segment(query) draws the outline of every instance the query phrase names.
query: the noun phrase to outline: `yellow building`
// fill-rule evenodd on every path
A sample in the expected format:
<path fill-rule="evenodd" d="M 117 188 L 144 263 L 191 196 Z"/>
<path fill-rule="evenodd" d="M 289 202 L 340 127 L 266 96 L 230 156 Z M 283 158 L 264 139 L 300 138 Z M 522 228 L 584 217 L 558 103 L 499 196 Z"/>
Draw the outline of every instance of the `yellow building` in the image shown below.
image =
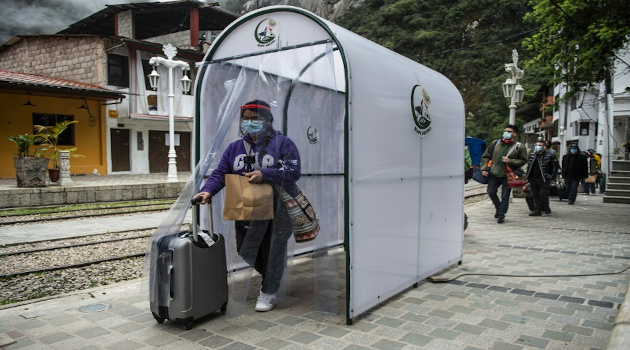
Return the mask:
<path fill-rule="evenodd" d="M 95 171 L 102 174 L 107 174 L 107 152 L 104 103 L 115 103 L 122 100 L 125 96 L 117 92 L 95 85 L 58 78 L 0 70 L 0 104 L 3 108 L 0 114 L 0 178 L 15 178 L 13 158 L 17 150 L 13 142 L 6 137 L 34 133 L 34 125 L 52 126 L 63 120 L 74 120 L 79 122 L 70 126 L 62 135 L 59 145 L 59 149 L 77 148 L 77 153 L 85 157 L 72 158 L 70 162 L 70 174 L 88 174 Z"/>
<path fill-rule="evenodd" d="M 95 169 L 101 174 L 135 174 L 164 173 L 169 171 L 170 131 L 174 133 L 173 147 L 176 154 L 176 170 L 189 173 L 192 165 L 192 134 L 195 111 L 195 96 L 182 90 L 179 82 L 184 75 L 194 82 L 197 69 L 195 63 L 201 61 L 212 40 L 229 24 L 237 19 L 238 15 L 222 9 L 217 3 L 208 4 L 197 0 L 177 0 L 179 1 L 129 3 L 110 5 L 54 34 L 19 34 L 4 43 L 0 43 L 0 70 L 61 78 L 98 86 L 92 90 L 86 85 L 82 91 L 64 100 L 57 94 L 55 102 L 43 97 L 52 97 L 48 94 L 40 95 L 31 90 L 31 99 L 36 107 L 22 107 L 29 97 L 13 94 L 0 96 L 0 102 L 4 108 L 6 100 L 14 104 L 10 107 L 13 123 L 19 114 L 20 126 L 10 125 L 10 131 L 5 130 L 5 116 L 0 117 L 3 122 L 2 135 L 23 133 L 32 128 L 33 113 L 70 115 L 80 122 L 73 125 L 76 145 L 85 158 L 71 158 L 71 173 L 92 173 Z M 149 61 L 155 57 L 165 57 L 163 50 L 165 43 L 177 47 L 176 59 L 188 63 L 190 71 L 175 67 L 172 72 L 164 65 L 150 66 Z M 100 87 L 125 96 L 123 102 L 109 101 L 103 109 L 103 96 Z M 155 91 L 150 85 L 147 76 L 155 69 L 161 78 Z M 6 176 L 12 166 L 12 161 L 0 168 L 0 177 Z M 1 142 L 3 161 L 12 160 L 5 155 L 12 153 L 4 148 L 8 143 Z M 77 110 L 83 101 L 89 107 L 92 118 L 83 110 Z M 169 81 L 174 81 L 174 99 L 169 99 Z M 171 131 L 169 111 L 172 101 L 174 125 Z M 98 141 L 98 145 L 90 144 L 89 154 L 84 140 L 88 142 Z M 26 94 L 29 89 L 22 89 L 19 94 Z M 90 127 L 89 120 L 97 121 Z M 85 94 L 89 90 L 98 94 Z M 106 94 L 106 98 L 118 98 Z"/>

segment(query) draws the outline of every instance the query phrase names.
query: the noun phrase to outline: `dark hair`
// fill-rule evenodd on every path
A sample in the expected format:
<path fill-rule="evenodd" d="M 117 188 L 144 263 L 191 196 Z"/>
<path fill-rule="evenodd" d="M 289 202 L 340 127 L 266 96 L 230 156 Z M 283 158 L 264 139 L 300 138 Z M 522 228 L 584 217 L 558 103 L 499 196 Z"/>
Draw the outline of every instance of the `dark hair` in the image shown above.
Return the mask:
<path fill-rule="evenodd" d="M 519 132 L 519 128 L 515 125 L 509 124 L 504 128 L 509 128 L 513 129 L 515 133 L 518 133 Z"/>
<path fill-rule="evenodd" d="M 261 100 L 254 100 L 244 104 L 243 107 L 251 105 L 253 106 L 257 105 L 266 107 L 268 108 L 249 108 L 241 109 L 240 117 L 242 118 L 245 110 L 251 110 L 257 112 L 259 118 L 267 121 L 272 124 L 273 120 L 273 116 L 271 112 L 269 104 Z"/>

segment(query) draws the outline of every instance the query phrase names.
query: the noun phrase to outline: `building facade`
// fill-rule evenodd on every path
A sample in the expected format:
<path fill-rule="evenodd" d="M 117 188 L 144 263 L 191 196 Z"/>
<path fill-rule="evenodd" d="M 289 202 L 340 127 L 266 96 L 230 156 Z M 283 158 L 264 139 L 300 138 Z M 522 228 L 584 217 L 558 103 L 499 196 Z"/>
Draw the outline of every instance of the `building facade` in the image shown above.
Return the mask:
<path fill-rule="evenodd" d="M 97 172 L 101 174 L 139 174 L 168 172 L 168 110 L 168 69 L 163 66 L 152 67 L 148 61 L 153 57 L 164 57 L 163 45 L 172 44 L 179 50 L 175 59 L 187 62 L 192 70 L 185 72 L 176 67 L 173 72 L 175 124 L 175 144 L 178 171 L 190 171 L 192 164 L 191 152 L 194 111 L 194 96 L 183 93 L 179 81 L 185 74 L 194 82 L 196 71 L 195 63 L 201 61 L 212 37 L 235 19 L 237 15 L 199 1 L 186 0 L 158 3 L 144 3 L 112 5 L 76 23 L 56 34 L 48 35 L 19 35 L 0 46 L 0 70 L 58 78 L 94 85 L 119 94 L 124 97 L 113 101 L 103 101 L 89 106 L 93 118 L 97 118 L 102 131 L 95 137 L 91 136 L 92 143 L 80 146 L 80 153 L 99 154 L 102 164 L 92 169 L 79 166 L 80 160 L 72 159 L 71 174 L 79 174 Z M 14 134 L 32 130 L 31 117 L 20 116 L 21 125 L 5 123 L 6 118 L 16 119 L 14 114 L 0 116 L 0 121 L 7 126 L 7 133 Z M 160 83 L 156 91 L 150 88 L 147 77 L 154 68 L 161 75 Z M 46 103 L 50 115 L 60 105 L 70 105 L 63 101 Z M 11 150 L 3 146 L 0 157 L 7 158 Z M 0 177 L 13 177 L 9 170 L 1 170 Z M 39 91 L 24 91 L 34 99 Z"/>

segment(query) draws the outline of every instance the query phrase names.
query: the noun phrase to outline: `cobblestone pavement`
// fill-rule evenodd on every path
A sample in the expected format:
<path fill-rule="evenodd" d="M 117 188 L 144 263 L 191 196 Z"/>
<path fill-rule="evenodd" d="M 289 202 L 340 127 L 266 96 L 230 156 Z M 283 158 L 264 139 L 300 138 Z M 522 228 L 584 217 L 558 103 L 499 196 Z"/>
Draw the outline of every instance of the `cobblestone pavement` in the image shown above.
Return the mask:
<path fill-rule="evenodd" d="M 487 200 L 466 206 L 470 226 L 465 233 L 463 264 L 450 267 L 435 278 L 446 283 L 423 282 L 387 301 L 355 320 L 353 325 L 345 325 L 343 310 L 338 315 L 318 313 L 305 296 L 312 292 L 303 286 L 312 285 L 312 265 L 305 257 L 293 266 L 293 287 L 289 297 L 271 312 L 257 313 L 253 311 L 255 295 L 250 295 L 242 314 L 236 317 L 213 315 L 198 322 L 190 332 L 173 323 L 157 324 L 150 313 L 147 298 L 140 291 L 140 281 L 119 284 L 32 303 L 7 307 L 0 311 L 0 344 L 4 341 L 7 349 L 234 349 L 443 349 L 464 350 L 487 349 L 507 350 L 514 349 L 605 349 L 613 323 L 628 286 L 630 255 L 630 205 L 602 203 L 602 197 L 580 195 L 574 206 L 552 199 L 550 216 L 530 217 L 524 199 L 514 198 L 504 224 L 497 224 L 491 203 Z M 328 253 L 338 257 L 338 285 L 345 285 L 344 255 L 342 249 Z M 339 310 L 345 306 L 345 290 L 338 292 Z M 94 312 L 100 306 L 108 309 Z"/>

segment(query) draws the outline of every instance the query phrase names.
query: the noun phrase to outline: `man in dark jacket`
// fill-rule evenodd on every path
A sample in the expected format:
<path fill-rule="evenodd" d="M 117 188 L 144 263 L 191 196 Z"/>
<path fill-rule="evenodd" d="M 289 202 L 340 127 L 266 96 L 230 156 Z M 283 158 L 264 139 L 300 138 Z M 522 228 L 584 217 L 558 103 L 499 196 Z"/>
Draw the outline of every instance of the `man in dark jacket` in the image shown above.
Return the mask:
<path fill-rule="evenodd" d="M 581 153 L 577 144 L 573 144 L 569 148 L 568 154 L 564 155 L 562 161 L 562 178 L 564 179 L 568 194 L 568 204 L 573 205 L 576 199 L 580 181 L 584 179 L 588 176 L 588 168 L 587 157 Z"/>
<path fill-rule="evenodd" d="M 504 130 L 503 138 L 490 143 L 481 158 L 480 170 L 483 176 L 488 176 L 488 181 L 487 192 L 494 205 L 496 210 L 495 215 L 499 224 L 503 223 L 504 219 L 509 207 L 511 189 L 508 185 L 507 176 L 507 165 L 514 171 L 519 171 L 522 166 L 527 162 L 527 149 L 515 140 L 519 128 L 514 125 L 507 125 Z M 501 199 L 499 200 L 497 193 L 499 187 L 502 187 Z"/>
<path fill-rule="evenodd" d="M 555 154 L 547 150 L 543 141 L 539 141 L 535 143 L 534 150 L 529 156 L 526 178 L 527 177 L 531 188 L 532 198 L 534 205 L 534 209 L 528 216 L 541 216 L 542 210 L 547 214 L 551 213 L 549 205 L 549 199 L 550 185 L 557 173 L 559 165 Z"/>

